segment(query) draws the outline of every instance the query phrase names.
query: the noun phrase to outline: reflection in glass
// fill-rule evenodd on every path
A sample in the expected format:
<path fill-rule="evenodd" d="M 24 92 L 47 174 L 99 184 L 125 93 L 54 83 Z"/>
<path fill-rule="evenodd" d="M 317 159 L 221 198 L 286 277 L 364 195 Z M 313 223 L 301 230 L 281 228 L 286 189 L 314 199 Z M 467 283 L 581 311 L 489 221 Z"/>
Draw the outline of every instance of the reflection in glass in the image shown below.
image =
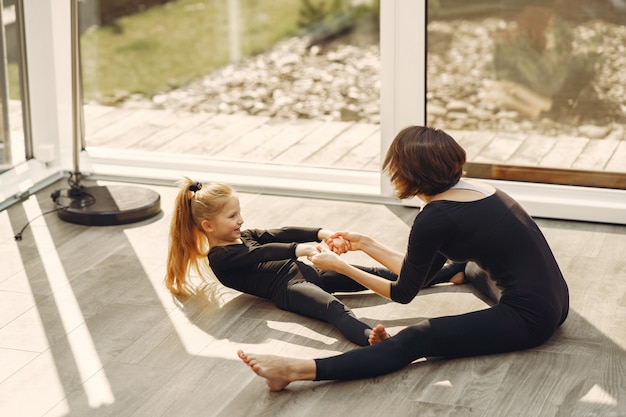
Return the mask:
<path fill-rule="evenodd" d="M 106 2 L 81 10 L 81 50 L 86 138 L 87 146 L 188 154 L 227 160 L 342 167 L 369 170 L 379 170 L 379 54 L 378 1 L 259 0 L 180 0 L 168 2 L 145 0 L 143 9 L 116 9 Z"/>
<path fill-rule="evenodd" d="M 620 1 L 602 2 L 589 0 L 540 2 L 520 0 L 467 2 L 451 0 L 429 2 L 428 14 L 427 101 L 427 120 L 429 124 L 451 131 L 467 148 L 469 162 L 510 166 L 606 172 L 616 175 L 626 174 L 626 81 L 624 74 L 624 46 L 626 42 L 626 9 Z"/>

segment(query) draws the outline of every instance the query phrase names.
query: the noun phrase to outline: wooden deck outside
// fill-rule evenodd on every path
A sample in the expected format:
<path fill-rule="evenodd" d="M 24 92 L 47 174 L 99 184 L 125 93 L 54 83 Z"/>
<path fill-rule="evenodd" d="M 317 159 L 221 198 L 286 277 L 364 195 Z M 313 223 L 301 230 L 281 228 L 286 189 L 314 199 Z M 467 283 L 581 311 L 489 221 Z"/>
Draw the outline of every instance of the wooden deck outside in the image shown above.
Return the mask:
<path fill-rule="evenodd" d="M 86 105 L 85 111 L 87 146 L 200 155 L 231 160 L 304 165 L 374 171 L 380 169 L 380 125 L 354 122 L 327 122 L 316 120 L 281 120 L 258 116 L 176 112 L 171 110 L 131 109 Z M 534 167 L 626 173 L 626 138 L 596 140 L 577 137 L 553 137 L 506 133 L 473 132 L 446 130 L 465 148 L 469 161 L 478 163 L 516 165 Z"/>

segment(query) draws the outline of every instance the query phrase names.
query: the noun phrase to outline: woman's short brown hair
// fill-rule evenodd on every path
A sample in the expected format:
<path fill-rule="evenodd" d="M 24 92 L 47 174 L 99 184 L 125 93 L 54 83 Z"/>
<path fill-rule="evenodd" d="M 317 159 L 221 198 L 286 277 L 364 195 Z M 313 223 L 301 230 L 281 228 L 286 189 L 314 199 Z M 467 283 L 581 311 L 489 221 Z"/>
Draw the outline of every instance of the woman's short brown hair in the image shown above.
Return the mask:
<path fill-rule="evenodd" d="M 442 130 L 419 126 L 410 126 L 399 132 L 388 149 L 383 165 L 383 170 L 390 175 L 391 181 L 401 199 L 412 197 L 418 194 L 433 196 L 445 191 L 458 182 L 462 175 L 466 157 L 465 151 L 454 139 Z"/>

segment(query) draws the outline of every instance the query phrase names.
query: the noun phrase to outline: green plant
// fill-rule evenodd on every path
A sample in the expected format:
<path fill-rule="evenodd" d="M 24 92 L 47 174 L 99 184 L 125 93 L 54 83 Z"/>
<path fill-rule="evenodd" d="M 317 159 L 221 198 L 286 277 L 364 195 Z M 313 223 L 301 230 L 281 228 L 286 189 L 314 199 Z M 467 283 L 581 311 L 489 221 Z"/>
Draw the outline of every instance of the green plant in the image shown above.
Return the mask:
<path fill-rule="evenodd" d="M 298 27 L 305 29 L 309 29 L 324 24 L 324 21 L 328 19 L 328 17 L 341 11 L 344 7 L 345 0 L 334 0 L 327 8 L 326 1 L 301 0 L 301 7 L 299 12 Z"/>
<path fill-rule="evenodd" d="M 335 0 L 327 7 L 325 1 L 314 2 L 311 0 L 302 0 L 302 6 L 300 10 L 300 18 L 298 21 L 298 26 L 306 31 L 311 37 L 311 44 L 320 43 L 351 31 L 355 26 L 355 9 L 348 0 Z"/>
<path fill-rule="evenodd" d="M 101 100 L 128 94 L 151 96 L 190 82 L 232 62 L 227 3 L 223 1 L 203 0 L 180 0 L 148 9 L 143 12 L 119 18 L 113 24 L 92 28 L 81 36 L 81 47 L 84 96 L 86 100 Z M 265 0 L 261 9 L 257 0 L 240 0 L 240 17 L 237 22 L 239 29 L 239 56 L 244 57 L 267 50 L 277 42 L 298 32 L 297 22 L 300 5 L 299 0 Z"/>

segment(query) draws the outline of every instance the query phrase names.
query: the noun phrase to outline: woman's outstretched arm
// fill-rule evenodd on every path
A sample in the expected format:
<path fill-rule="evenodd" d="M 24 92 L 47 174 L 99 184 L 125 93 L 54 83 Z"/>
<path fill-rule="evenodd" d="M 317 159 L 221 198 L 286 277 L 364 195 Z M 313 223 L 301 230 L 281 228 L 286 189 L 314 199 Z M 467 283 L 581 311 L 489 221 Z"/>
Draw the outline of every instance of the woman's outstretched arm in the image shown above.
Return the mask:
<path fill-rule="evenodd" d="M 391 281 L 369 273 L 353 266 L 347 263 L 335 253 L 328 249 L 320 246 L 319 248 L 320 252 L 307 258 L 318 268 L 323 269 L 332 270 L 349 277 L 365 287 L 386 298 L 390 299 L 391 287 Z"/>
<path fill-rule="evenodd" d="M 405 255 L 386 246 L 368 236 L 353 232 L 337 232 L 331 237 L 340 237 L 350 244 L 350 250 L 360 250 L 396 274 L 400 273 Z"/>

